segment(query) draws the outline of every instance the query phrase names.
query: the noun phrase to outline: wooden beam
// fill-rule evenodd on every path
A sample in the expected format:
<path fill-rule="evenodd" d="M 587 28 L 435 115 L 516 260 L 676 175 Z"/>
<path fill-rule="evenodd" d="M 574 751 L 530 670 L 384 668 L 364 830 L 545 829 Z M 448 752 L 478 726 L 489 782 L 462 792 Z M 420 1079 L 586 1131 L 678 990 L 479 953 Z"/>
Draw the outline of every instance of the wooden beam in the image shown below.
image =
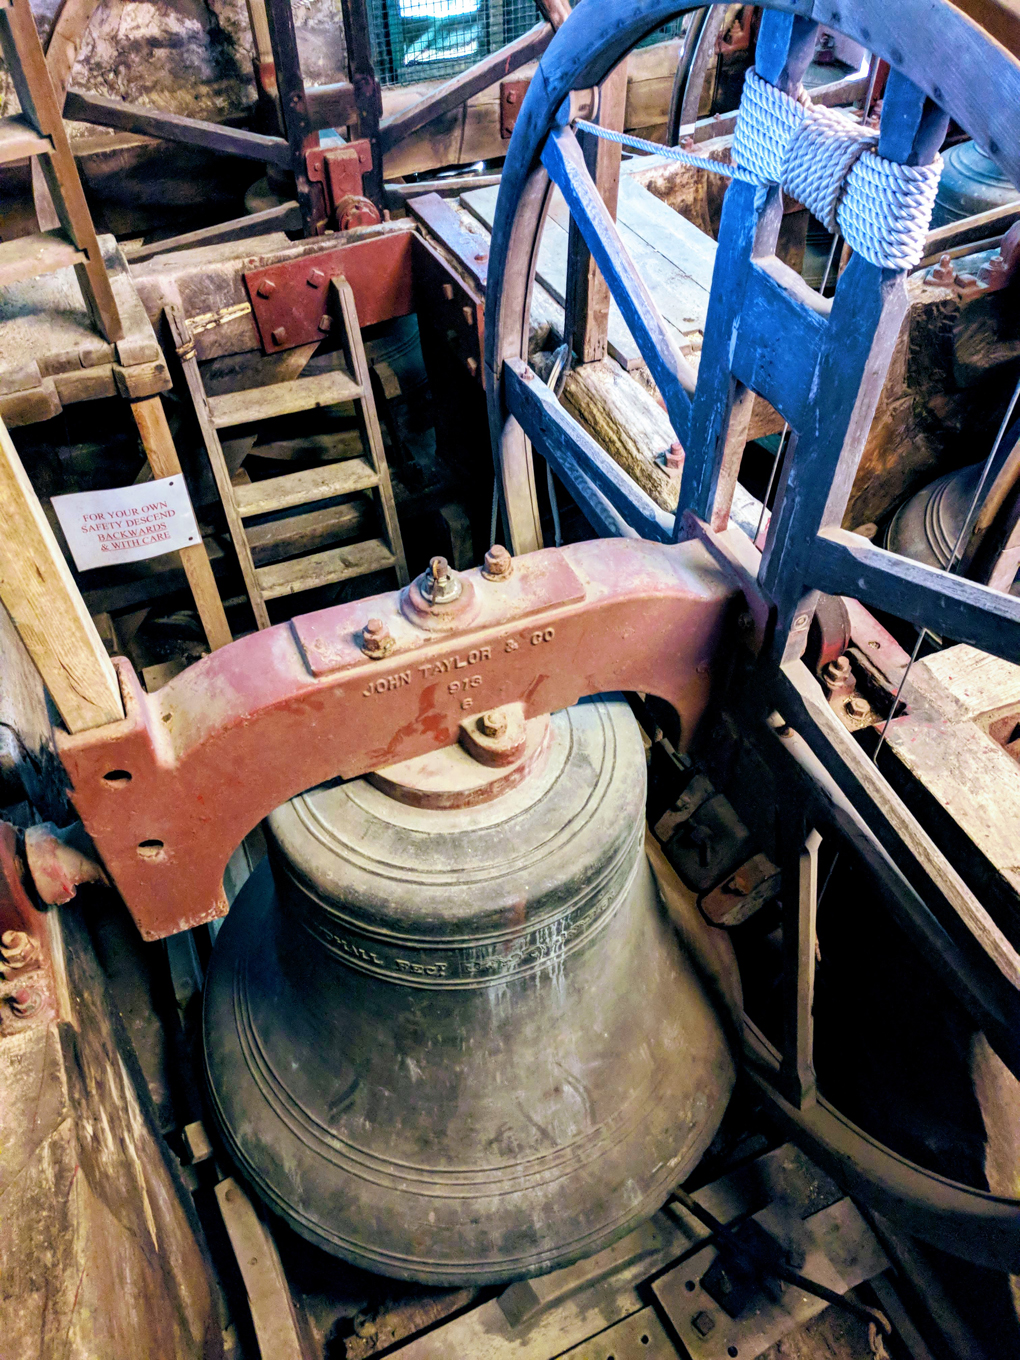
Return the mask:
<path fill-rule="evenodd" d="M 380 144 L 380 122 L 383 110 L 381 88 L 373 66 L 369 19 L 366 0 L 340 0 L 347 56 L 348 75 L 353 86 L 356 117 L 359 137 L 368 141 L 371 147 L 371 167 L 363 173 L 362 186 L 364 195 L 381 208 L 383 200 L 382 150 Z"/>
<path fill-rule="evenodd" d="M 871 608 L 878 608 L 955 641 L 964 642 L 1015 663 L 1020 656 L 1020 600 L 989 587 L 900 556 L 876 546 L 860 535 L 832 527 L 820 531 L 810 552 L 808 571 L 810 584 L 826 593 L 849 595 Z"/>
<path fill-rule="evenodd" d="M 68 730 L 74 733 L 123 719 L 124 712 L 116 673 L 6 428 L 0 420 L 0 595 Z"/>
<path fill-rule="evenodd" d="M 73 89 L 68 91 L 63 110 L 63 117 L 149 136 L 195 145 L 213 152 L 235 155 L 290 168 L 291 154 L 288 144 L 281 138 L 267 136 L 244 129 L 186 117 Z"/>
<path fill-rule="evenodd" d="M 379 127 L 380 147 L 384 155 L 401 141 L 434 120 L 448 113 L 526 64 L 539 58 L 552 39 L 554 27 L 544 22 L 535 26 L 520 37 L 435 89 L 418 102 L 381 120 Z"/>
<path fill-rule="evenodd" d="M 598 362 L 606 356 L 610 307 L 609 289 L 585 243 L 577 222 L 570 218 L 566 294 L 566 339 L 579 363 Z M 579 139 L 589 172 L 610 216 L 615 220 L 617 215 L 622 146 L 584 132 Z M 628 63 L 626 57 L 600 86 L 598 125 L 614 131 L 622 131 L 625 119 Z"/>
<path fill-rule="evenodd" d="M 200 542 L 178 551 L 211 651 L 233 641 L 204 543 Z M 156 395 L 132 403 L 131 408 L 149 464 L 156 480 L 182 474 L 182 470 L 160 397 Z"/>
<path fill-rule="evenodd" d="M 120 247 L 128 263 L 141 262 L 173 251 L 189 249 L 264 235 L 272 231 L 301 231 L 300 208 L 295 200 L 268 209 L 173 237 L 142 244 L 125 244 Z"/>

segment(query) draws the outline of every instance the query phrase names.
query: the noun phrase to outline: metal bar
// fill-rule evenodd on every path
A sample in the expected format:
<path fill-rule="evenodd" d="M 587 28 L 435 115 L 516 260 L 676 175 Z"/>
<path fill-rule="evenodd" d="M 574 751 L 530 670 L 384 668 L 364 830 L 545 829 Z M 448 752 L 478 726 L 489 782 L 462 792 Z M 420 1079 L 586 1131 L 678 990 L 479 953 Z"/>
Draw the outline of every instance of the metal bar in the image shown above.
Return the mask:
<path fill-rule="evenodd" d="M 359 137 L 371 143 L 372 167 L 363 176 L 363 192 L 381 211 L 383 206 L 382 151 L 380 141 L 380 124 L 382 116 L 382 93 L 372 63 L 369 19 L 365 0 L 340 0 L 347 51 L 349 77 L 354 87 L 354 98 L 357 112 Z M 273 0 L 273 3 L 289 3 L 289 0 Z"/>
<path fill-rule="evenodd" d="M 813 828 L 808 834 L 787 874 L 796 880 L 783 891 L 783 935 L 784 1049 L 781 1076 L 789 1097 L 799 1110 L 816 1099 L 816 1085 L 813 1061 L 813 1014 L 818 884 L 818 852 L 822 837 Z"/>
<path fill-rule="evenodd" d="M 301 72 L 291 0 L 264 0 L 274 55 L 276 81 L 280 108 L 289 148 L 286 164 L 294 173 L 297 199 L 300 207 L 306 236 L 318 234 L 325 209 L 317 186 L 313 186 L 308 176 L 304 153 L 312 130 Z"/>

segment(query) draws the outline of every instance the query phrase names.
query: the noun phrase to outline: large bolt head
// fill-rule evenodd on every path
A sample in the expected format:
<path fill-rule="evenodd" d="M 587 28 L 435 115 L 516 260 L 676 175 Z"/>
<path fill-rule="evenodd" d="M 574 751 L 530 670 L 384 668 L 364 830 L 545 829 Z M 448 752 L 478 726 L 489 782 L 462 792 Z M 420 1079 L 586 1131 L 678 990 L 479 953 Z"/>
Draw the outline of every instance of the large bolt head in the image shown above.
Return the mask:
<path fill-rule="evenodd" d="M 386 655 L 393 649 L 395 642 L 386 625 L 383 621 L 377 618 L 371 618 L 362 630 L 362 650 L 372 659 L 377 659 Z"/>
<path fill-rule="evenodd" d="M 511 555 L 505 547 L 499 544 L 494 544 L 487 552 L 484 560 L 483 575 L 487 578 L 493 580 L 500 580 L 505 579 L 511 575 L 513 570 L 513 560 Z"/>

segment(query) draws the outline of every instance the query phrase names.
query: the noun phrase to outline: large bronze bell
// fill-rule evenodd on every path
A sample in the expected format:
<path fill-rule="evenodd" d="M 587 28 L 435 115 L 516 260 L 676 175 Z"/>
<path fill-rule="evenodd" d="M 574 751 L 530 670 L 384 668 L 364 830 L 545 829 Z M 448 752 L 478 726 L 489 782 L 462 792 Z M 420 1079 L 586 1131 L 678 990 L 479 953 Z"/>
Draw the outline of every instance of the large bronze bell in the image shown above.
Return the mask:
<path fill-rule="evenodd" d="M 276 810 L 269 819 L 270 859 L 246 884 L 220 933 L 209 971 L 204 1009 L 207 1080 L 219 1129 L 243 1174 L 269 1205 L 307 1239 L 370 1271 L 437 1284 L 496 1282 L 542 1272 L 595 1252 L 648 1217 L 702 1155 L 721 1118 L 733 1081 L 733 1064 L 720 1025 L 661 907 L 643 849 L 645 761 L 639 729 L 622 699 L 598 698 L 530 724 L 515 764 L 488 770 L 457 747 L 351 783 L 321 786 Z"/>

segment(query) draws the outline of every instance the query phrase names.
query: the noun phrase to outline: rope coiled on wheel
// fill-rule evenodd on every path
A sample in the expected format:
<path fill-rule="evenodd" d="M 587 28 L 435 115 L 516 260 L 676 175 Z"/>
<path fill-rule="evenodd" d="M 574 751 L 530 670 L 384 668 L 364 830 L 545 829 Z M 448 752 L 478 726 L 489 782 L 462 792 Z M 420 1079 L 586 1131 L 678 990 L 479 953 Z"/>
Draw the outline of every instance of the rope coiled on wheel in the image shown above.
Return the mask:
<path fill-rule="evenodd" d="M 795 98 L 758 76 L 753 68 L 747 72 L 734 135 L 732 166 L 683 149 L 664 146 L 579 119 L 574 126 L 598 137 L 707 171 L 758 185 L 777 184 L 811 211 L 831 232 L 840 232 L 851 248 L 878 267 L 896 270 L 910 269 L 922 259 L 942 166 L 940 155 L 925 166 L 910 166 L 881 157 L 877 151 L 879 134 L 839 112 L 811 103 L 803 91 Z"/>

